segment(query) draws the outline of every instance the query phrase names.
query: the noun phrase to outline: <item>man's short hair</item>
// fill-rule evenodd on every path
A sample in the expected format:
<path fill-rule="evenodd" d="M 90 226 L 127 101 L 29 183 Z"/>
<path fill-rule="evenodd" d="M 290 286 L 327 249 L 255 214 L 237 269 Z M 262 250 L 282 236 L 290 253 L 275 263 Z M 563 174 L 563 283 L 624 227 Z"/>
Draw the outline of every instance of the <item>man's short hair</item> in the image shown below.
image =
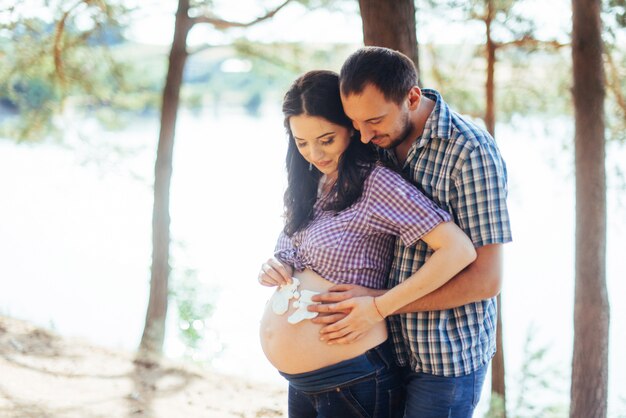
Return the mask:
<path fill-rule="evenodd" d="M 367 84 L 371 84 L 379 89 L 387 100 L 400 104 L 405 98 L 412 87 L 417 85 L 417 70 L 412 60 L 400 52 L 387 48 L 370 46 L 361 48 L 350 55 L 343 64 L 340 73 L 340 79 L 341 93 L 345 96 L 362 93 Z"/>

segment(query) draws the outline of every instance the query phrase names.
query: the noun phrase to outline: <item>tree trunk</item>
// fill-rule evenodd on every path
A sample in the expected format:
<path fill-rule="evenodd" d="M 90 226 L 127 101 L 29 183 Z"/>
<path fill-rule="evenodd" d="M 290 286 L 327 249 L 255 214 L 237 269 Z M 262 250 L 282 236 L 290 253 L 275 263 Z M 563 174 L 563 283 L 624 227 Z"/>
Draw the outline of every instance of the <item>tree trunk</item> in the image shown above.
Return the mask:
<path fill-rule="evenodd" d="M 378 46 L 385 47 L 399 51 L 406 55 L 414 62 L 418 72 L 418 81 L 421 86 L 421 77 L 419 71 L 418 46 L 416 36 L 416 25 L 414 0 L 359 0 L 360 12 L 363 24 L 363 30 L 364 44 L 370 46 Z"/>
<path fill-rule="evenodd" d="M 155 169 L 153 216 L 152 222 L 153 232 L 153 245 L 150 290 L 150 294 L 144 330 L 140 345 L 140 352 L 154 354 L 162 354 L 165 332 L 165 324 L 168 302 L 168 282 L 170 270 L 169 260 L 170 228 L 169 199 L 175 131 L 180 92 L 187 55 L 186 42 L 191 23 L 188 13 L 189 7 L 189 0 L 179 0 L 178 9 L 176 15 L 174 37 L 169 57 L 169 65 L 162 100 L 161 122 Z"/>
<path fill-rule="evenodd" d="M 604 114 L 604 75 L 602 54 L 601 21 L 601 0 L 572 0 L 573 23 L 572 38 L 573 82 L 573 97 L 575 113 L 576 222 L 574 338 L 570 414 L 572 418 L 594 418 L 607 417 L 607 408 L 609 322 L 610 312 L 606 284 L 606 200 Z"/>
<path fill-rule="evenodd" d="M 486 41 L 487 63 L 486 94 L 486 104 L 485 121 L 486 127 L 490 134 L 495 138 L 495 83 L 496 46 L 491 35 L 491 25 L 494 15 L 493 4 L 493 0 L 487 0 L 488 13 L 487 18 L 485 23 L 486 27 Z"/>
<path fill-rule="evenodd" d="M 496 45 L 493 40 L 491 35 L 491 26 L 495 13 L 493 4 L 493 0 L 486 0 L 487 12 L 485 21 L 486 33 L 487 72 L 486 79 L 486 97 L 485 124 L 489 133 L 495 138 L 495 81 Z M 499 397 L 501 401 L 502 410 L 497 413 L 493 410 L 491 415 L 496 415 L 501 418 L 506 418 L 506 398 L 505 367 L 503 343 L 502 308 L 502 297 L 498 294 L 497 302 L 496 349 L 496 353 L 492 361 L 491 378 L 491 394 Z"/>

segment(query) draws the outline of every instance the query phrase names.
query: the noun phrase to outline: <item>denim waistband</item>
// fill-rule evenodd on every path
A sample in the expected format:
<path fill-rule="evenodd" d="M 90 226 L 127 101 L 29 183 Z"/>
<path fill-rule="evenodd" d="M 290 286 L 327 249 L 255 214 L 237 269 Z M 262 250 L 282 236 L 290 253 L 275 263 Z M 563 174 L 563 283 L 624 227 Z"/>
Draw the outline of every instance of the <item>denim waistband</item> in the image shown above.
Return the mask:
<path fill-rule="evenodd" d="M 378 369 L 395 367 L 391 345 L 388 340 L 383 343 L 354 358 L 342 361 L 338 363 L 308 372 L 296 374 L 291 374 L 279 372 L 282 376 L 286 378 L 295 389 L 306 392 L 318 392 L 326 390 L 333 389 L 338 386 L 375 374 Z"/>

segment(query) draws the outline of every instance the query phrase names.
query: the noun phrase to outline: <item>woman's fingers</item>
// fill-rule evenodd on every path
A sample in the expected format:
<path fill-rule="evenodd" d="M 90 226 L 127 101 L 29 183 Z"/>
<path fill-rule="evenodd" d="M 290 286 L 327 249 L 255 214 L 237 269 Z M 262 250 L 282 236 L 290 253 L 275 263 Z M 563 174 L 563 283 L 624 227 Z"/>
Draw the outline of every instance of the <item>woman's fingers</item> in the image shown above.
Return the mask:
<path fill-rule="evenodd" d="M 278 286 L 279 284 L 276 280 L 269 275 L 262 269 L 261 269 L 258 275 L 257 279 L 259 283 L 265 286 Z"/>
<path fill-rule="evenodd" d="M 276 265 L 272 259 L 262 264 L 261 269 L 259 273 L 257 278 L 259 282 L 263 285 L 268 286 L 280 286 L 291 282 L 291 278 L 282 264 Z M 290 279 L 288 280 L 285 279 L 285 274 Z M 282 268 L 282 272 L 278 270 Z"/>
<path fill-rule="evenodd" d="M 284 264 L 274 257 L 268 259 L 266 263 L 263 263 L 271 269 L 274 274 L 274 277 L 278 279 L 282 284 L 287 284 L 292 282 L 291 272 L 288 271 Z"/>

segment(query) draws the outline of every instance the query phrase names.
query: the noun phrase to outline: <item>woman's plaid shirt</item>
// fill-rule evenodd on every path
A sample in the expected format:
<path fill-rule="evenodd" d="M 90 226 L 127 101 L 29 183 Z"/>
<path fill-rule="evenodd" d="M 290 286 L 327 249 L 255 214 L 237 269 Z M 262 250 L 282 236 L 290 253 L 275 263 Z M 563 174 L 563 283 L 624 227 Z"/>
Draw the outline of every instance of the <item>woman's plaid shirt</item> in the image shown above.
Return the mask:
<path fill-rule="evenodd" d="M 410 149 L 402 171 L 420 190 L 453 216 L 454 220 L 465 232 L 477 247 L 491 244 L 508 242 L 512 240 L 506 203 L 507 191 L 507 176 L 505 164 L 494 140 L 487 132 L 451 110 L 436 91 L 424 89 L 422 94 L 436 102 L 422 135 Z M 412 313 L 390 316 L 389 323 L 398 361 L 402 365 L 409 365 L 414 371 L 443 376 L 460 376 L 469 374 L 488 362 L 496 351 L 496 299 L 493 298 L 447 310 Z M 396 240 L 388 287 L 397 285 L 422 266 L 432 252 L 422 240 L 413 246 L 405 246 L 401 240 Z M 385 157 L 397 163 L 393 151 L 384 151 Z"/>

